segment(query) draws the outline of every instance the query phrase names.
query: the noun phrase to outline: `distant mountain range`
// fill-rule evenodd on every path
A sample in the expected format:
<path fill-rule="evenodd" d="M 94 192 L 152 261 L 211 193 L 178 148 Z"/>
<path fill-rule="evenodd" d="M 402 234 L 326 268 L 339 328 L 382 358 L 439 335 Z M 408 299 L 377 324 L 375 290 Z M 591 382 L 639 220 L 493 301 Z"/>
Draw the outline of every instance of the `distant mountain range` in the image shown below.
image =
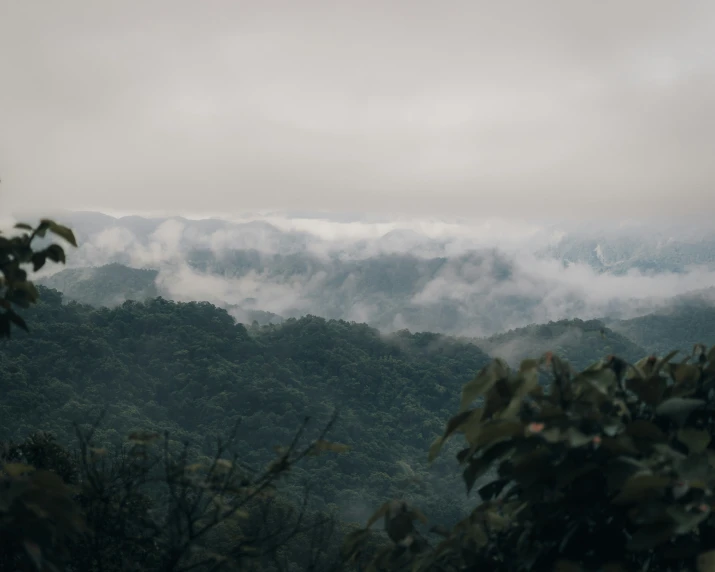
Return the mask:
<path fill-rule="evenodd" d="M 369 324 L 384 331 L 430 331 L 480 338 L 526 325 L 574 318 L 609 320 L 617 332 L 624 326 L 620 322 L 655 312 L 668 312 L 675 299 L 688 293 L 707 304 L 715 299 L 711 289 L 715 282 L 715 233 L 691 230 L 637 227 L 601 231 L 503 223 L 463 224 L 362 221 L 358 216 L 340 220 L 314 218 L 249 217 L 237 221 L 173 218 L 113 217 L 99 213 L 63 213 L 57 217 L 75 229 L 81 248 L 69 254 L 69 267 L 53 275 L 45 274 L 39 282 L 64 292 L 66 297 L 95 305 L 116 305 L 127 299 L 144 299 L 159 296 L 180 301 L 205 300 L 224 308 L 241 322 L 277 323 L 285 319 L 309 314 Z"/>
<path fill-rule="evenodd" d="M 715 346 L 715 306 L 711 301 L 714 293 L 712 289 L 695 294 L 673 298 L 670 306 L 657 312 L 625 320 L 610 319 L 590 320 L 571 319 L 531 325 L 488 336 L 467 339 L 491 355 L 502 357 L 515 364 L 526 357 L 553 351 L 572 362 L 578 368 L 584 368 L 595 359 L 612 353 L 634 361 L 649 352 L 665 353 L 675 348 L 688 353 L 696 342 Z M 158 274 L 157 270 L 135 269 L 118 264 L 111 264 L 96 268 L 67 269 L 41 280 L 43 285 L 63 292 L 64 299 L 89 304 L 96 307 L 120 305 L 127 300 L 144 301 L 167 294 L 156 285 Z M 246 309 L 230 305 L 223 306 L 239 323 L 264 325 L 282 323 L 285 318 L 270 312 Z M 382 276 L 390 276 L 387 265 Z M 391 269 L 398 273 L 399 267 Z"/>
<path fill-rule="evenodd" d="M 567 264 L 584 263 L 599 271 L 605 271 L 620 275 L 633 271 L 660 273 L 668 272 L 683 273 L 695 266 L 704 267 L 710 270 L 715 270 L 715 235 L 696 235 L 672 236 L 659 232 L 655 236 L 631 233 L 618 236 L 566 236 L 556 244 L 543 250 L 542 255 L 555 257 Z"/>

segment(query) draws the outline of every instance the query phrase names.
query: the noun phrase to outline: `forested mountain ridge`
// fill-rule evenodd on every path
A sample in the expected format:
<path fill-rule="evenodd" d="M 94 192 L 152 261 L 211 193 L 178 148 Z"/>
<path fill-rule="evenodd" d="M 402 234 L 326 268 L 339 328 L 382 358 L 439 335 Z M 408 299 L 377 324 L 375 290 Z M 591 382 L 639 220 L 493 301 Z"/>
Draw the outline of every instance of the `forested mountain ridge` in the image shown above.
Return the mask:
<path fill-rule="evenodd" d="M 512 330 L 486 338 L 477 339 L 473 342 L 494 357 L 503 358 L 513 365 L 517 365 L 521 359 L 551 351 L 567 360 L 578 370 L 585 368 L 593 362 L 607 355 L 617 355 L 622 358 L 634 362 L 647 353 L 645 349 L 624 335 L 609 328 L 600 320 L 588 320 L 572 319 L 533 325 Z"/>
<path fill-rule="evenodd" d="M 506 225 L 497 232 L 486 222 L 439 224 L 416 221 L 368 222 L 257 215 L 236 220 L 126 217 L 115 218 L 95 213 L 67 213 L 67 219 L 76 227 L 81 243 L 60 283 L 45 275 L 40 283 L 63 290 L 68 298 L 99 305 L 113 305 L 123 300 L 154 297 L 139 285 L 119 288 L 126 278 L 119 277 L 115 285 L 99 276 L 107 291 L 79 283 L 111 263 L 126 265 L 128 274 L 139 268 L 157 270 L 156 295 L 179 301 L 206 300 L 227 309 L 242 322 L 268 323 L 308 314 L 367 323 L 384 331 L 403 329 L 482 337 L 530 324 L 574 318 L 625 319 L 651 312 L 666 305 L 675 296 L 712 284 L 712 236 L 705 231 L 692 236 L 682 229 L 605 230 L 584 236 L 580 229 L 533 225 Z"/>
<path fill-rule="evenodd" d="M 110 307 L 117 306 L 128 300 L 141 301 L 160 296 L 159 291 L 156 286 L 157 270 L 132 268 L 116 263 L 112 263 L 98 267 L 64 269 L 37 282 L 47 287 L 60 291 L 66 301 L 75 301 L 97 307 L 105 306 Z"/>
<path fill-rule="evenodd" d="M 648 439 L 667 440 L 673 464 L 653 485 L 657 490 L 669 487 L 673 473 L 681 479 L 707 469 L 707 457 L 696 467 L 691 464 L 710 442 L 705 407 L 715 362 L 715 349 L 696 347 L 697 365 L 660 362 L 654 356 L 629 369 L 621 356 L 632 362 L 646 352 L 599 321 L 567 320 L 532 326 L 478 341 L 495 356 L 510 349 L 509 362 L 539 352 L 539 344 L 560 353 L 576 366 L 611 354 L 586 372 L 572 376 L 559 357 L 550 351 L 510 372 L 502 361 L 494 361 L 474 343 L 430 333 L 413 334 L 405 330 L 386 336 L 363 324 L 307 316 L 278 325 L 246 327 L 208 302 L 177 303 L 160 298 L 97 309 L 74 302 L 63 304 L 60 292 L 42 289 L 42 302 L 25 314 L 34 327 L 29 337 L 17 331 L 0 355 L 0 371 L 8 390 L 2 412 L 2 439 L 23 437 L 46 428 L 68 443 L 70 420 L 85 426 L 102 404 L 109 406 L 98 444 L 119 441 L 124 434 L 141 447 L 148 429 L 172 435 L 166 450 L 181 450 L 181 440 L 196 445 L 205 456 L 210 452 L 209 439 L 240 419 L 239 447 L 243 464 L 264 465 L 271 456 L 269 446 L 285 443 L 306 414 L 321 427 L 339 406 L 341 423 L 331 431 L 341 453 L 293 471 L 293 484 L 283 488 L 283 503 L 298 499 L 300 480 L 311 481 L 320 508 L 334 508 L 346 521 L 364 521 L 374 507 L 381 506 L 368 523 L 384 515 L 388 535 L 396 545 L 376 554 L 377 562 L 387 553 L 397 566 L 407 546 L 429 570 L 429 559 L 477 558 L 485 563 L 508 562 L 510 569 L 528 568 L 530 561 L 566 563 L 583 558 L 582 545 L 604 546 L 603 538 L 572 537 L 567 520 L 576 503 L 595 497 L 586 510 L 598 521 L 598 533 L 612 539 L 605 555 L 585 554 L 594 563 L 622 557 L 623 549 L 642 537 L 647 525 L 633 537 L 624 507 L 611 507 L 612 491 L 602 487 L 604 475 L 626 453 L 635 459 L 654 454 L 654 448 L 634 433 L 648 428 Z M 706 557 L 712 527 L 705 521 L 711 504 L 698 505 L 695 519 L 675 488 L 660 517 L 668 537 L 677 535 L 690 542 L 685 558 Z M 506 495 L 509 504 L 460 500 L 451 494 L 458 486 L 453 471 L 438 462 L 429 473 L 421 462 L 426 448 L 432 460 L 453 432 L 463 432 L 470 446 L 455 455 L 466 464 L 462 480 L 485 500 Z M 431 550 L 392 510 L 407 510 L 410 517 L 440 525 L 464 515 L 474 506 L 470 516 L 451 531 L 434 528 L 428 534 L 446 535 L 459 544 L 466 521 L 482 539 L 451 554 Z M 548 513 L 560 514 L 555 540 L 549 526 L 525 524 L 523 534 L 531 534 L 536 552 L 516 553 L 520 499 L 535 503 L 552 503 Z M 346 537 L 346 555 L 361 551 L 368 530 L 356 529 Z M 5 464 L 6 477 L 13 479 L 34 467 Z M 438 440 L 428 443 L 444 424 L 433 418 L 450 419 L 449 408 L 457 411 Z M 539 382 L 543 367 L 555 376 L 546 392 Z M 624 494 L 634 476 L 620 475 L 616 486 Z M 627 559 L 638 565 L 650 556 L 626 553 Z M 482 396 L 483 406 L 463 410 L 470 400 Z M 482 529 L 479 514 L 500 528 Z M 635 547 L 641 552 L 650 550 L 660 538 Z M 39 437 L 22 442 L 26 452 L 32 450 Z M 417 506 L 430 516 L 426 519 L 408 507 Z M 680 463 L 682 447 L 689 452 L 688 462 Z M 521 472 L 530 458 L 538 467 Z M 554 553 L 554 541 L 569 550 Z M 685 427 L 666 425 L 669 416 Z M 35 545 L 25 543 L 31 557 L 36 554 Z M 460 404 L 456 383 L 465 387 Z M 504 456 L 517 453 L 518 466 Z M 554 419 L 554 408 L 569 414 Z M 105 455 L 107 450 L 92 448 L 92 454 Z M 329 451 L 321 440 L 311 445 Z M 21 329 L 25 321 L 12 318 Z"/>
<path fill-rule="evenodd" d="M 331 437 L 352 447 L 349 453 L 321 461 L 310 478 L 321 485 L 314 491 L 319 500 L 337 506 L 347 518 L 362 520 L 365 511 L 386 496 L 408 493 L 418 498 L 441 521 L 463 511 L 464 504 L 452 498 L 437 498 L 429 483 L 457 478 L 444 466 L 427 473 L 425 451 L 458 401 L 459 387 L 490 360 L 487 355 L 474 345 L 434 334 L 399 333 L 385 337 L 368 326 L 310 316 L 281 325 L 247 329 L 222 310 L 207 303 L 177 303 L 158 298 L 145 303 L 127 302 L 118 307 L 97 309 L 72 302 L 63 305 L 59 292 L 41 288 L 41 302 L 26 313 L 31 334 L 17 333 L 0 348 L 0 375 L 4 381 L 5 396 L 0 407 L 0 438 L 20 438 L 37 429 L 55 432 L 62 442 L 72 442 L 72 422 L 85 423 L 109 406 L 100 437 L 108 441 L 117 441 L 133 430 L 169 430 L 175 441 L 187 439 L 200 447 L 208 447 L 208 437 L 220 434 L 241 419 L 240 445 L 246 462 L 261 465 L 273 455 L 272 447 L 286 442 L 307 414 L 318 428 L 338 408 L 340 417 Z M 423 478 L 407 482 L 413 469 Z M 395 453 L 405 464 L 395 464 Z"/>
<path fill-rule="evenodd" d="M 318 427 L 337 408 L 341 414 L 333 437 L 353 448 L 348 454 L 321 462 L 319 500 L 339 507 L 348 518 L 362 518 L 364 508 L 386 495 L 415 494 L 424 506 L 445 520 L 462 509 L 431 496 L 430 485 L 455 476 L 439 463 L 428 473 L 424 453 L 458 402 L 458 389 L 493 357 L 503 357 L 515 366 L 523 358 L 552 350 L 579 369 L 611 353 L 635 361 L 649 352 L 597 320 L 571 320 L 534 325 L 479 340 L 456 339 L 437 334 L 400 331 L 387 336 L 366 325 L 311 316 L 287 320 L 281 325 L 243 326 L 225 311 L 205 302 L 179 303 L 157 298 L 141 302 L 128 301 L 112 308 L 96 308 L 74 302 L 64 303 L 60 292 L 41 287 L 41 302 L 27 313 L 31 334 L 19 332 L 0 349 L 0 373 L 5 381 L 6 395 L 0 416 L 1 436 L 18 438 L 38 429 L 53 431 L 66 443 L 72 440 L 71 422 L 84 423 L 107 405 L 108 413 L 101 435 L 114 442 L 135 429 L 169 430 L 176 441 L 187 440 L 206 448 L 208 436 L 219 434 L 240 418 L 242 425 L 242 446 L 248 462 L 261 464 L 269 458 L 273 446 L 285 442 L 304 416 L 310 415 Z M 404 464 L 395 464 L 393 447 Z M 409 481 L 414 470 L 420 477 Z"/>
<path fill-rule="evenodd" d="M 710 301 L 703 299 L 690 299 L 681 302 L 666 311 L 650 314 L 629 320 L 609 321 L 608 325 L 616 331 L 621 333 L 644 347 L 651 348 L 653 352 L 663 353 L 675 349 L 687 352 L 691 351 L 694 344 L 703 343 L 708 346 L 715 345 L 715 306 Z"/>
<path fill-rule="evenodd" d="M 134 268 L 117 263 L 93 267 L 68 268 L 37 280 L 38 284 L 62 292 L 63 300 L 83 303 L 97 308 L 117 306 L 128 300 L 140 302 L 158 297 L 170 298 L 169 293 L 157 281 L 159 271 L 151 268 Z M 282 322 L 283 318 L 273 313 L 260 310 L 246 310 L 235 304 L 219 304 L 241 322 L 249 324 L 256 320 L 260 325 Z"/>

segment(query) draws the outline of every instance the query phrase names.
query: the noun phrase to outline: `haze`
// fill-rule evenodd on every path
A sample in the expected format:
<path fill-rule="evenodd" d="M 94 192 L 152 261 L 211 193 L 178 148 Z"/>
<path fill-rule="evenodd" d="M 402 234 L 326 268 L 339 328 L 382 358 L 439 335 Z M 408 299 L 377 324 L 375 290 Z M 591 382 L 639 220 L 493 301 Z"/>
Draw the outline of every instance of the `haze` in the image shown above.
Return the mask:
<path fill-rule="evenodd" d="M 189 214 L 238 212 L 247 209 L 308 209 L 434 215 L 540 217 L 689 217 L 712 214 L 715 167 L 715 3 L 704 1 L 447 1 L 202 1 L 0 1 L 0 188 L 4 212 L 26 206 Z"/>

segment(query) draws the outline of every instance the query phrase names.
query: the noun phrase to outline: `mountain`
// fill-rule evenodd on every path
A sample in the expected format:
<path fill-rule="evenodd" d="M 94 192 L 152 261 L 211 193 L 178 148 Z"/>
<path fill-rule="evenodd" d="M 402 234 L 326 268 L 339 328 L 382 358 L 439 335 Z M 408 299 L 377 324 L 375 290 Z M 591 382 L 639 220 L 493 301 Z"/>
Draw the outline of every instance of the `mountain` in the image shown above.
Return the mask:
<path fill-rule="evenodd" d="M 25 314 L 31 334 L 19 332 L 0 347 L 0 377 L 3 381 L 3 399 L 0 408 L 0 439 L 20 438 L 35 430 L 53 431 L 63 443 L 73 441 L 73 422 L 84 425 L 108 408 L 98 438 L 113 443 L 134 429 L 169 430 L 176 443 L 186 440 L 208 453 L 213 445 L 212 436 L 222 435 L 240 420 L 239 448 L 244 462 L 259 467 L 270 459 L 273 446 L 287 444 L 306 415 L 313 419 L 307 439 L 314 437 L 336 408 L 340 418 L 329 438 L 350 445 L 350 453 L 307 464 L 317 501 L 341 510 L 349 519 L 364 520 L 366 512 L 392 495 L 409 494 L 441 520 L 461 515 L 464 505 L 457 495 L 438 499 L 436 490 L 453 490 L 461 484 L 448 456 L 428 472 L 426 464 L 427 448 L 458 404 L 460 389 L 490 358 L 473 344 L 434 334 L 397 333 L 388 337 L 365 325 L 312 317 L 286 320 L 283 324 L 248 328 L 239 324 L 224 310 L 204 302 L 177 303 L 158 298 L 143 303 L 127 302 L 118 307 L 97 309 L 77 303 L 63 304 L 59 292 L 41 288 L 41 302 Z M 308 473 L 297 471 L 292 481 L 297 488 Z M 408 478 L 413 471 L 421 478 Z"/>
<path fill-rule="evenodd" d="M 687 297 L 676 299 L 670 308 L 644 316 L 628 320 L 610 321 L 609 325 L 612 329 L 628 337 L 653 352 L 662 354 L 675 349 L 680 349 L 685 356 L 691 352 L 694 344 L 703 343 L 709 347 L 715 344 L 715 307 L 709 299 L 701 297 Z"/>
<path fill-rule="evenodd" d="M 474 340 L 477 345 L 494 357 L 500 357 L 516 367 L 523 358 L 538 356 L 549 351 L 567 360 L 578 370 L 583 369 L 595 361 L 609 355 L 616 355 L 633 363 L 648 354 L 644 348 L 624 335 L 609 328 L 602 321 L 573 319 L 528 326 L 512 330 L 486 338 Z"/>
<path fill-rule="evenodd" d="M 159 270 L 149 269 L 135 269 L 116 263 L 97 267 L 69 268 L 36 280 L 38 284 L 61 291 L 65 300 L 78 302 L 96 307 L 115 307 L 127 301 L 143 301 L 161 296 L 170 297 L 166 289 L 157 284 Z M 273 313 L 260 310 L 247 310 L 235 304 L 221 304 L 240 323 L 251 324 L 255 321 L 260 325 L 283 322 L 283 318 Z"/>
<path fill-rule="evenodd" d="M 31 334 L 20 332 L 0 347 L 0 376 L 5 394 L 0 409 L 0 439 L 20 438 L 37 429 L 55 432 L 64 443 L 73 441 L 72 423 L 86 424 L 107 408 L 98 438 L 113 443 L 134 429 L 170 431 L 174 442 L 188 441 L 208 453 L 213 437 L 240 421 L 240 452 L 244 461 L 257 467 L 269 460 L 271 447 L 288 442 L 304 417 L 312 418 L 313 436 L 337 408 L 340 418 L 330 437 L 351 447 L 351 452 L 297 469 L 294 484 L 310 476 L 319 505 L 339 510 L 348 520 L 362 520 L 386 498 L 405 495 L 429 511 L 433 519 L 446 522 L 463 514 L 466 507 L 458 496 L 438 493 L 463 486 L 447 453 L 428 470 L 425 451 L 457 408 L 461 387 L 495 355 L 517 365 L 520 359 L 552 350 L 579 369 L 611 353 L 632 361 L 651 353 L 599 320 L 568 320 L 520 328 L 478 340 L 459 339 L 433 333 L 413 333 L 403 330 L 387 335 L 364 324 L 309 316 L 287 319 L 281 324 L 242 326 L 224 310 L 206 302 L 175 302 L 159 298 L 102 309 L 74 302 L 64 303 L 60 292 L 41 287 L 41 303 L 26 312 Z M 711 314 L 693 333 L 707 332 Z M 661 326 L 678 336 L 670 321 Z M 682 324 L 696 314 L 682 314 Z M 670 349 L 673 339 L 660 344 Z"/>
<path fill-rule="evenodd" d="M 276 323 L 308 314 L 366 323 L 385 332 L 407 329 L 482 338 L 510 329 L 572 318 L 622 320 L 638 317 L 669 306 L 672 297 L 709 286 L 715 281 L 715 236 L 712 232 L 640 226 L 599 230 L 493 222 L 394 221 L 348 218 L 340 219 L 247 215 L 235 221 L 213 219 L 195 220 L 179 217 L 152 218 L 133 216 L 115 218 L 96 213 L 69 213 L 60 220 L 76 228 L 81 247 L 69 257 L 70 268 L 100 268 L 110 263 L 156 271 L 154 290 L 163 297 L 177 301 L 205 300 L 226 309 L 243 322 Z M 94 293 L 90 285 L 75 285 L 96 274 L 63 275 L 64 282 L 52 282 L 46 268 L 42 283 L 68 291 L 67 297 L 94 304 L 115 304 L 123 299 L 152 297 L 142 277 L 136 274 L 137 285 L 118 290 L 106 279 Z"/>
<path fill-rule="evenodd" d="M 645 228 L 638 226 L 610 230 L 609 232 L 590 230 L 566 234 L 556 243 L 542 250 L 541 255 L 556 258 L 567 264 L 581 263 L 589 266 L 600 272 L 606 272 L 621 275 L 634 271 L 650 273 L 684 273 L 694 266 L 704 267 L 710 270 L 715 269 L 715 232 L 695 229 L 685 229 L 676 227 Z"/>
<path fill-rule="evenodd" d="M 126 300 L 141 301 L 159 296 L 159 292 L 155 283 L 159 271 L 148 269 L 137 269 L 115 263 L 92 268 L 74 268 L 66 269 L 38 280 L 37 283 L 62 292 L 65 299 L 79 302 L 98 307 L 105 306 L 111 307 L 122 304 Z"/>

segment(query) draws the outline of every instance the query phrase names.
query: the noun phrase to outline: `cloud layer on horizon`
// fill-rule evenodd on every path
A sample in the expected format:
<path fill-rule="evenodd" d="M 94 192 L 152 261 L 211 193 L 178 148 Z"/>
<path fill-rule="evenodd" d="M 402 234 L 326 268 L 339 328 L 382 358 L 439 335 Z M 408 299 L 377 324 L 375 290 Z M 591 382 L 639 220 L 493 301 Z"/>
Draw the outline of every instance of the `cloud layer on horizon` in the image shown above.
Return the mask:
<path fill-rule="evenodd" d="M 532 323 L 568 318 L 631 317 L 665 304 L 673 297 L 715 285 L 715 236 L 704 232 L 693 246 L 711 258 L 675 271 L 667 269 L 668 259 L 694 237 L 660 234 L 647 227 L 638 233 L 631 228 L 603 234 L 599 243 L 604 251 L 632 257 L 631 264 L 661 256 L 665 271 L 646 271 L 634 265 L 616 273 L 589 263 L 589 259 L 567 261 L 557 250 L 565 244 L 575 245 L 569 252 L 590 254 L 594 233 L 579 234 L 550 227 L 525 227 L 492 221 L 466 225 L 443 221 L 345 222 L 277 216 L 242 221 L 122 218 L 83 214 L 71 222 L 80 235 L 81 248 L 68 256 L 71 267 L 98 266 L 116 261 L 136 268 L 157 268 L 156 286 L 164 296 L 180 301 L 205 300 L 230 309 L 237 317 L 249 310 L 270 312 L 285 317 L 311 314 L 370 323 L 388 331 L 403 328 L 480 336 Z"/>

